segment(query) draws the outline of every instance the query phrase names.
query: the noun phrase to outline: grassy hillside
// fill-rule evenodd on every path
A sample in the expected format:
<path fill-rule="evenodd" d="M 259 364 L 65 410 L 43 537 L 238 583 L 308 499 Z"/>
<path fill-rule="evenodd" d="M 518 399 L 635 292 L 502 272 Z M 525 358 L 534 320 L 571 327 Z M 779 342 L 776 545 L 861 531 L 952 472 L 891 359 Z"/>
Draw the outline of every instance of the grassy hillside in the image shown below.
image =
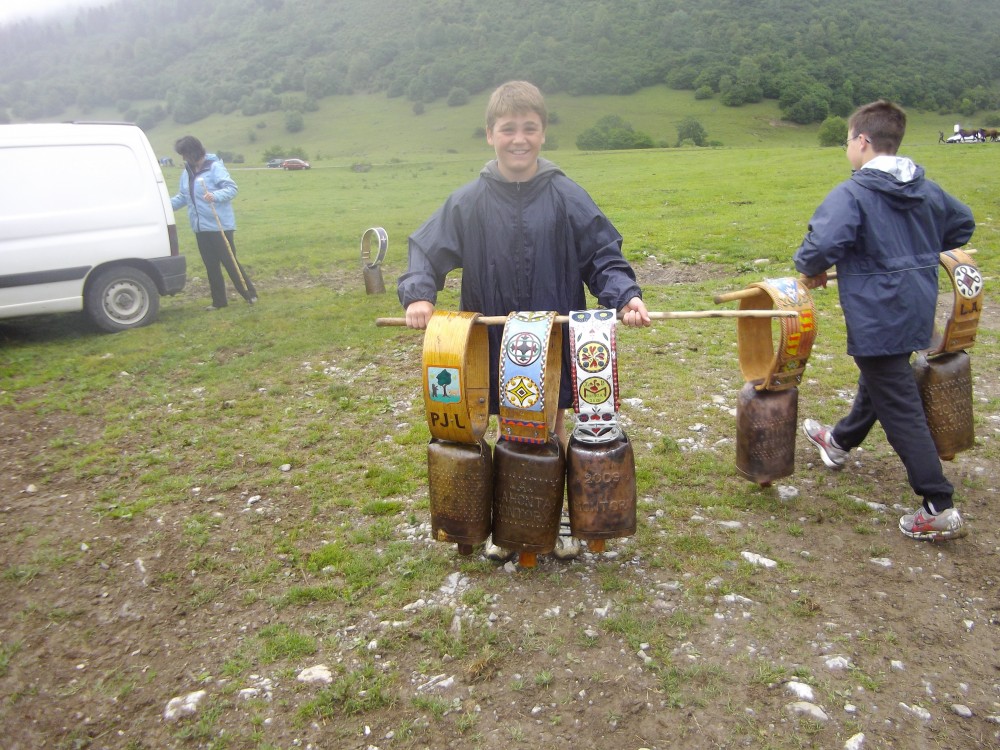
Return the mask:
<path fill-rule="evenodd" d="M 172 156 L 175 138 L 187 133 L 197 134 L 210 149 L 244 154 L 247 166 L 263 164 L 263 152 L 274 145 L 303 147 L 313 163 L 346 166 L 359 162 L 384 163 L 400 160 L 412 163 L 450 159 L 457 155 L 481 155 L 484 161 L 491 153 L 483 138 L 474 134 L 482 127 L 486 96 L 479 97 L 460 107 L 450 107 L 441 101 L 426 106 L 424 115 L 414 115 L 409 101 L 377 94 L 326 97 L 317 112 L 305 113 L 305 130 L 295 134 L 285 132 L 282 112 L 246 117 L 240 114 L 214 115 L 196 124 L 183 126 L 166 122 L 147 131 L 157 153 Z M 690 115 L 702 122 L 710 140 L 720 142 L 725 148 L 780 147 L 817 147 L 817 125 L 796 125 L 781 120 L 777 102 L 767 101 L 738 108 L 725 107 L 714 100 L 696 100 L 691 93 L 656 85 L 627 96 L 572 96 L 559 94 L 546 98 L 550 109 L 559 119 L 548 130 L 548 157 L 560 162 L 566 152 L 576 151 L 575 138 L 605 114 L 618 114 L 658 142 L 676 143 L 678 122 Z M 910 110 L 907 145 L 936 143 L 939 131 L 951 134 L 956 116 Z M 112 111 L 97 116 L 118 117 Z"/>

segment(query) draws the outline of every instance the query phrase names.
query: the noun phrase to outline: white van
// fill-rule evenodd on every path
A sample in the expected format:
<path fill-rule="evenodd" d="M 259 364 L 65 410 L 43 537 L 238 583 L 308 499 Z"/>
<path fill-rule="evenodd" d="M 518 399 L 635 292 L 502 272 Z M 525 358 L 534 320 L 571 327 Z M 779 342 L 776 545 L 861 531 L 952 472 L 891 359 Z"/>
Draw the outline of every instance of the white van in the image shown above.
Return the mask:
<path fill-rule="evenodd" d="M 113 332 L 150 324 L 159 313 L 159 296 L 179 293 L 186 283 L 186 261 L 179 251 L 176 225 L 168 191 L 157 158 L 144 133 L 135 125 L 120 123 L 0 124 L 0 318 L 84 310 L 99 328 Z"/>

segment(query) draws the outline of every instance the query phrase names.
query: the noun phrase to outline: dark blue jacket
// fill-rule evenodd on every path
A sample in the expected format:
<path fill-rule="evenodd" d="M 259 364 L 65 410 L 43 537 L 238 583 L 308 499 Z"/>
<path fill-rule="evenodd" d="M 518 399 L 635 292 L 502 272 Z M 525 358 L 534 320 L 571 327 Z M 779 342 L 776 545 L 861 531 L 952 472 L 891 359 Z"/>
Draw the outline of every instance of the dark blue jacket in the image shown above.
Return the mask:
<path fill-rule="evenodd" d="M 409 237 L 408 270 L 398 280 L 398 296 L 404 307 L 417 300 L 436 302 L 437 291 L 443 289 L 446 275 L 453 269 L 463 268 L 460 308 L 490 316 L 519 311 L 556 311 L 561 314 L 587 307 L 584 284 L 602 306 L 620 310 L 632 297 L 642 296 L 633 271 L 621 252 L 622 237 L 586 192 L 549 161 L 540 159 L 538 173 L 525 183 L 508 183 L 498 172 L 494 161 L 485 166 L 478 179 L 456 190 L 436 212 Z M 491 412 L 497 413 L 497 374 L 502 326 L 490 326 L 491 385 Z M 560 408 L 572 406 L 572 394 L 568 335 L 565 331 Z"/>
<path fill-rule="evenodd" d="M 925 177 L 923 168 L 904 158 L 879 156 L 830 192 L 811 218 L 808 233 L 793 258 L 797 271 L 812 277 L 836 266 L 840 301 L 846 321 L 848 354 L 855 356 L 880 356 L 913 352 L 930 346 L 938 294 L 939 253 L 964 245 L 972 236 L 975 224 L 971 210 Z"/>

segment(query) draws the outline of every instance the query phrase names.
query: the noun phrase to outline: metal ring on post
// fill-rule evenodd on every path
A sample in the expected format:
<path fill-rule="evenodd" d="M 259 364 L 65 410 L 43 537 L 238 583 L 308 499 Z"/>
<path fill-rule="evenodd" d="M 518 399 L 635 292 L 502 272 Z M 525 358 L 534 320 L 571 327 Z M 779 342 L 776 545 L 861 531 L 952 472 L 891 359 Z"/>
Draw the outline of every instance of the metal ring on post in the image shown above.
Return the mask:
<path fill-rule="evenodd" d="M 477 444 L 487 430 L 489 417 L 489 369 L 488 336 L 486 327 L 475 323 L 480 313 L 464 312 L 434 311 L 424 335 L 423 362 L 423 386 L 427 424 L 434 438 L 460 443 Z"/>
<path fill-rule="evenodd" d="M 545 445 L 554 431 L 557 416 L 562 357 L 562 327 L 554 324 L 556 312 L 515 312 L 510 315 L 504 328 L 499 365 L 500 438 L 516 442 Z"/>
<path fill-rule="evenodd" d="M 387 252 L 388 242 L 388 236 L 386 230 L 381 227 L 374 227 L 366 230 L 363 235 L 361 241 L 361 259 L 365 268 L 375 268 L 381 265 L 385 258 Z M 376 257 L 372 262 L 372 244 L 373 240 L 377 241 Z"/>
<path fill-rule="evenodd" d="M 576 425 L 573 431 L 573 437 L 585 443 L 601 443 L 615 440 L 622 434 L 618 424 L 618 412 L 620 404 L 618 381 L 616 343 L 616 315 L 614 310 L 571 311 L 569 315 L 569 332 L 571 340 L 574 365 L 572 375 Z"/>
<path fill-rule="evenodd" d="M 783 317 L 777 319 L 780 332 L 779 346 L 775 348 L 772 336 L 772 320 L 767 318 L 740 318 L 737 323 L 737 341 L 740 368 L 746 380 L 753 383 L 757 390 L 779 391 L 794 387 L 800 383 L 816 334 L 815 306 L 810 291 L 797 278 L 777 278 L 751 284 L 750 288 L 758 289 L 759 293 L 740 299 L 740 310 L 773 308 L 796 311 L 797 317 Z"/>
<path fill-rule="evenodd" d="M 943 332 L 936 331 L 931 346 L 926 352 L 926 356 L 931 357 L 947 353 L 962 351 L 972 346 L 975 341 L 983 304 L 984 284 L 982 275 L 968 254 L 957 249 L 940 253 L 940 262 L 950 278 L 953 289 L 953 310 L 945 323 Z"/>

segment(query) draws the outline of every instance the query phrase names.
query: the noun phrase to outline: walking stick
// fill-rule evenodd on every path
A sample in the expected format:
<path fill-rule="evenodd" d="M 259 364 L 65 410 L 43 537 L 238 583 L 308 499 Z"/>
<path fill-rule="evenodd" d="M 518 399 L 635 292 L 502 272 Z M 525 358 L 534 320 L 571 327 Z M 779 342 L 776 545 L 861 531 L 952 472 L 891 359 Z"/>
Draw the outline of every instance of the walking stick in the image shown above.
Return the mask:
<path fill-rule="evenodd" d="M 241 268 L 236 258 L 215 207 L 214 202 L 206 199 L 206 202 L 210 205 L 226 247 L 229 257 L 233 264 L 239 277 L 244 293 L 249 294 L 249 290 Z M 208 193 L 205 183 L 204 178 L 198 178 L 207 197 Z"/>

